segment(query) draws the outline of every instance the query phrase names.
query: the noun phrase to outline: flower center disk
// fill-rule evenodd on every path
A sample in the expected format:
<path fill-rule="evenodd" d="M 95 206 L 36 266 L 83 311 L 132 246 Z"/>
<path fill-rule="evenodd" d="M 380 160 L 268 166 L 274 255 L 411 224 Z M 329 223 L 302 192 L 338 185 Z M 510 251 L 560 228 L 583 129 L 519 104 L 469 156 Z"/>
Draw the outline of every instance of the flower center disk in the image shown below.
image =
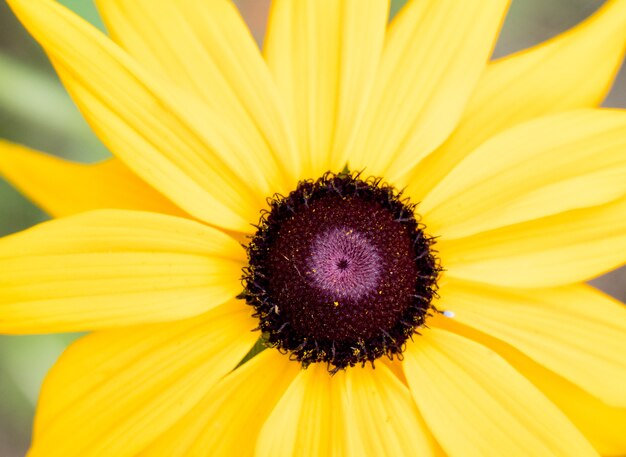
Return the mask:
<path fill-rule="evenodd" d="M 374 178 L 363 180 L 356 174 L 329 174 L 315 181 L 304 181 L 287 197 L 276 196 L 270 203 L 271 210 L 261 218 L 257 232 L 248 247 L 249 266 L 244 270 L 245 298 L 252 305 L 268 344 L 288 353 L 305 366 L 315 362 L 326 362 L 331 372 L 360 363 L 371 362 L 384 355 L 391 357 L 402 352 L 405 341 L 416 332 L 432 309 L 431 301 L 436 291 L 436 281 L 440 269 L 432 248 L 433 240 L 424 233 L 424 227 L 415 219 L 414 206 L 391 187 Z"/>

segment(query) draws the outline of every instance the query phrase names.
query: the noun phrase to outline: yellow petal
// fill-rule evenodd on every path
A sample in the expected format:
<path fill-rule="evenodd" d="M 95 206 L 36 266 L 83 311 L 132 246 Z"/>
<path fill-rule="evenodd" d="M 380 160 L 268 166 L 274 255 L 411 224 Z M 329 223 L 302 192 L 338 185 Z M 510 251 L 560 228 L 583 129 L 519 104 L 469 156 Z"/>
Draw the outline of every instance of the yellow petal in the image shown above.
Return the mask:
<path fill-rule="evenodd" d="M 347 455 L 348 440 L 343 417 L 344 408 L 341 402 L 341 396 L 345 386 L 345 373 L 339 373 L 332 378 L 324 364 L 314 364 L 297 375 L 280 399 L 262 427 L 256 444 L 255 457 L 323 456 L 327 455 L 338 456 Z"/>
<path fill-rule="evenodd" d="M 391 360 L 386 357 L 382 357 L 376 361 L 376 364 L 381 363 L 387 366 L 389 369 L 403 384 L 408 385 L 404 373 L 402 366 L 402 360 L 395 358 Z"/>
<path fill-rule="evenodd" d="M 389 0 L 299 0 L 275 0 L 272 5 L 264 49 L 267 62 L 296 125 L 298 147 L 304 161 L 303 177 L 316 178 L 326 171 L 339 172 L 344 168 L 346 161 L 345 143 L 353 123 L 360 118 L 366 105 L 380 59 L 389 9 Z"/>
<path fill-rule="evenodd" d="M 618 407 L 626 407 L 626 391 L 623 387 L 623 381 L 626 377 L 626 307 L 588 286 L 574 285 L 556 289 L 524 290 L 505 289 L 458 281 L 449 281 L 440 291 L 442 308 L 455 312 L 454 320 L 504 341 L 556 373 L 609 404 Z"/>
<path fill-rule="evenodd" d="M 460 324 L 456 319 L 443 319 L 435 316 L 433 325 L 444 327 L 469 338 L 473 339 L 494 350 L 508 361 L 511 365 L 540 389 L 555 404 L 560 408 L 585 436 L 601 455 L 618 457 L 626 454 L 626 436 L 623 432 L 626 428 L 626 409 L 611 407 L 578 387 L 540 365 L 511 346 L 499 340 Z"/>
<path fill-rule="evenodd" d="M 624 456 L 626 452 L 626 409 L 622 408 L 615 408 L 610 406 L 548 370 L 518 355 L 512 355 L 506 358 L 526 377 L 545 393 L 570 419 L 586 437 L 602 456 Z"/>
<path fill-rule="evenodd" d="M 416 409 L 406 386 L 383 364 L 377 364 L 376 370 L 352 368 L 331 377 L 323 364 L 314 364 L 297 376 L 280 400 L 263 427 L 256 446 L 256 456 L 316 456 L 327 455 L 342 456 L 387 455 L 392 456 L 441 455 L 440 450 Z"/>
<path fill-rule="evenodd" d="M 298 373 L 300 365 L 274 349 L 269 349 L 256 356 L 241 367 L 227 375 L 208 392 L 187 415 L 146 449 L 141 455 L 174 457 L 197 456 L 205 455 L 216 456 L 243 456 L 252 455 L 259 430 L 287 387 Z"/>
<path fill-rule="evenodd" d="M 405 173 L 445 140 L 457 123 L 476 83 L 486 65 L 509 2 L 505 0 L 480 1 L 434 0 L 411 0 L 395 18 L 389 28 L 381 62 L 366 114 L 354 132 L 348 152 L 352 169 L 366 169 L 368 174 L 384 176 L 392 182 Z"/>
<path fill-rule="evenodd" d="M 66 87 L 103 143 L 144 179 L 192 215 L 216 225 L 239 231 L 250 231 L 249 223 L 258 221 L 260 209 L 265 206 L 265 197 L 273 192 L 256 162 L 247 140 L 230 124 L 204 103 L 162 79 L 150 76 L 140 65 L 98 31 L 66 9 L 51 0 L 10 0 L 10 4 L 20 19 L 48 53 Z"/>
<path fill-rule="evenodd" d="M 455 278 L 511 287 L 549 287 L 585 281 L 623 265 L 626 260 L 626 197 L 611 203 L 593 208 L 575 210 L 548 217 L 506 227 L 455 240 L 440 239 L 437 246 L 448 275 Z"/>
<path fill-rule="evenodd" d="M 604 204 L 626 194 L 626 111 L 608 110 L 577 110 L 541 118 L 521 124 L 494 137 L 465 157 L 420 203 L 419 209 L 432 233 L 448 239 L 459 238 L 495 228 L 575 209 Z"/>
<path fill-rule="evenodd" d="M 576 27 L 540 45 L 490 63 L 480 79 L 457 128 L 443 145 L 429 156 L 407 177 L 408 191 L 419 201 L 471 151 L 492 136 L 518 123 L 548 114 L 580 108 L 595 107 L 601 102 L 608 90 L 620 66 L 626 45 L 626 3 L 622 0 L 608 0 L 598 12 Z"/>
<path fill-rule="evenodd" d="M 255 324 L 249 313 L 248 307 L 240 301 L 233 301 L 205 315 L 176 323 L 156 324 L 94 333 L 74 343 L 62 356 L 44 382 L 36 416 L 34 438 L 30 456 L 65 457 L 92 455 L 133 456 L 179 420 L 227 373 L 234 368 L 254 343 L 259 334 L 249 331 Z"/>
<path fill-rule="evenodd" d="M 228 0 L 160 2 L 149 0 L 135 0 L 131 2 L 119 0 L 97 0 L 97 4 L 111 37 L 134 57 L 156 73 L 165 76 L 203 99 L 251 142 L 250 147 L 255 153 L 250 157 L 272 184 L 272 192 L 289 192 L 295 185 L 299 170 L 299 160 L 287 121 L 285 110 L 269 71 L 254 40 L 232 1 Z M 288 173 L 280 172 L 283 167 Z"/>
<path fill-rule="evenodd" d="M 0 333 L 40 333 L 90 330 L 130 324 L 178 319 L 202 313 L 234 296 L 241 290 L 240 277 L 246 255 L 236 241 L 220 231 L 190 220 L 151 213 L 117 210 L 100 210 L 44 223 L 21 233 L 4 238 L 0 242 Z"/>
<path fill-rule="evenodd" d="M 431 329 L 411 343 L 405 352 L 405 371 L 413 397 L 431 430 L 449 456 L 539 456 L 548 455 L 577 456 L 597 455 L 588 442 L 561 411 L 553 404 L 534 386 L 494 352 L 486 347 L 455 334 L 438 329 Z"/>
<path fill-rule="evenodd" d="M 62 217 L 90 210 L 106 208 L 143 210 L 183 216 L 183 212 L 159 193 L 140 179 L 118 160 L 111 159 L 95 164 L 85 164 L 69 161 L 0 140 L 0 176 L 6 179 L 50 215 L 54 217 Z"/>
<path fill-rule="evenodd" d="M 350 368 L 346 374 L 345 411 L 346 422 L 353 446 L 350 455 L 395 456 L 430 456 L 439 455 L 439 448 L 415 406 L 408 389 L 384 364 L 377 364 L 375 369 L 369 368 Z"/>

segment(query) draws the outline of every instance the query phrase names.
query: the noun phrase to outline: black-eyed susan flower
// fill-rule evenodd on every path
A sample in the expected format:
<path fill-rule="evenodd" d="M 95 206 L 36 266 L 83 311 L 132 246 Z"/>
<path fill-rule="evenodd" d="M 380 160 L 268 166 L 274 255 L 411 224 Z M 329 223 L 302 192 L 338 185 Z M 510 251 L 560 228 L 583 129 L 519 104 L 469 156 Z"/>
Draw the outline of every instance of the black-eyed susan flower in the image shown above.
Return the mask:
<path fill-rule="evenodd" d="M 583 282 L 623 264 L 626 257 L 626 112 L 597 108 L 622 58 L 626 40 L 626 0 L 614 0 L 582 25 L 533 49 L 488 64 L 489 55 L 507 7 L 507 1 L 411 0 L 389 25 L 387 0 L 274 0 L 262 56 L 233 5 L 227 0 L 193 1 L 97 0 L 111 37 L 107 38 L 51 0 L 9 0 L 12 9 L 43 47 L 89 123 L 117 158 L 93 166 L 70 163 L 13 145 L 1 144 L 0 171 L 57 219 L 0 240 L 0 331 L 7 333 L 93 331 L 70 347 L 45 380 L 35 423 L 32 456 L 236 455 L 465 456 L 620 455 L 626 453 L 626 309 Z"/>

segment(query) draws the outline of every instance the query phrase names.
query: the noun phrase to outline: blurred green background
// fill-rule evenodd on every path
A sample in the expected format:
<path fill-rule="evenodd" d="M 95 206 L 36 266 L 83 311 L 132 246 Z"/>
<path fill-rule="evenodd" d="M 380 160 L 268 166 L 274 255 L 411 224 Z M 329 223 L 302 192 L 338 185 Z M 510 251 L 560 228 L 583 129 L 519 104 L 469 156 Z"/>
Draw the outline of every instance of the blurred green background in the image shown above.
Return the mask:
<path fill-rule="evenodd" d="M 17 22 L 3 1 L 0 5 L 0 137 L 68 158 L 89 162 L 106 157 L 108 153 L 91 132 L 64 91 L 42 51 Z M 23 456 L 28 444 L 34 408 L 42 378 L 66 345 L 74 339 L 76 335 L 55 335 L 51 336 L 0 336 L 0 457 Z M 535 44 L 553 36 L 575 24 L 598 8 L 603 0 L 514 0 L 494 55 L 498 57 Z M 48 217 L 0 178 L 0 235 L 12 233 L 44 220 Z M 262 40 L 268 8 L 268 0 L 241 0 L 237 3 L 258 40 Z M 626 273 L 622 270 L 596 280 L 595 284 L 622 300 L 626 299 Z M 100 29 L 105 29 L 91 0 L 60 0 Z M 626 108 L 626 72 L 622 71 L 605 105 Z M 395 13 L 406 0 L 394 0 L 392 8 Z"/>

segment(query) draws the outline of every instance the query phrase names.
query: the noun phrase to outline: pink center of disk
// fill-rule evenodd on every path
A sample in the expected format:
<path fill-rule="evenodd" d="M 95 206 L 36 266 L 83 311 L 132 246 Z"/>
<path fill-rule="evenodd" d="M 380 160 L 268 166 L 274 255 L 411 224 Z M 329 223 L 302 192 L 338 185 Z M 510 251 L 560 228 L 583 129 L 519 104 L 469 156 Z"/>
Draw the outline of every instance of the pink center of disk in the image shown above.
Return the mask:
<path fill-rule="evenodd" d="M 360 299 L 377 288 L 381 274 L 381 259 L 372 243 L 363 235 L 351 229 L 345 229 L 335 228 L 317 236 L 312 245 L 309 263 L 309 271 L 312 284 L 317 288 L 339 299 Z"/>

